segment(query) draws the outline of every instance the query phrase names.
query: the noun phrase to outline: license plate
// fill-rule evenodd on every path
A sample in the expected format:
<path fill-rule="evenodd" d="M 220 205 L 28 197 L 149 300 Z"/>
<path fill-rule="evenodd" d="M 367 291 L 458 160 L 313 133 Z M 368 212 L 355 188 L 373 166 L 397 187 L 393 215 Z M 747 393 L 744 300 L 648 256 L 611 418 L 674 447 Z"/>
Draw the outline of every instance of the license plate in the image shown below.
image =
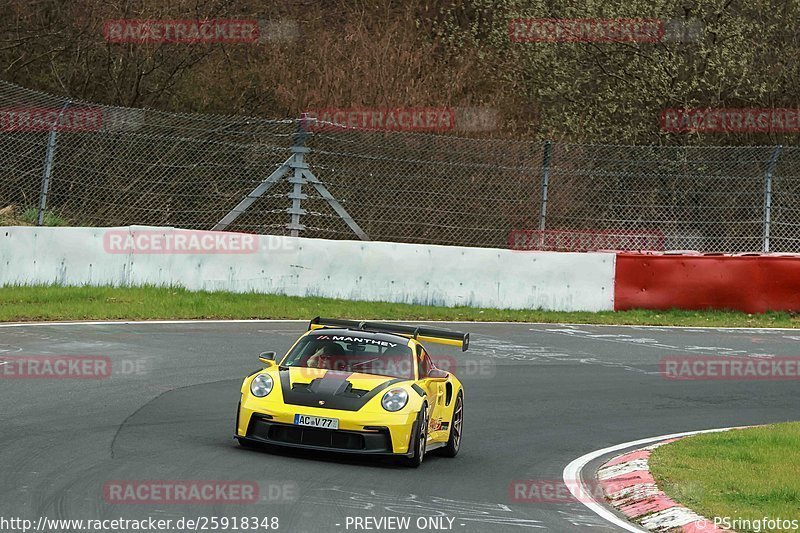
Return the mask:
<path fill-rule="evenodd" d="M 325 429 L 338 429 L 339 425 L 339 420 L 337 419 L 328 418 L 296 414 L 294 420 L 294 425 L 299 425 L 322 428 Z"/>

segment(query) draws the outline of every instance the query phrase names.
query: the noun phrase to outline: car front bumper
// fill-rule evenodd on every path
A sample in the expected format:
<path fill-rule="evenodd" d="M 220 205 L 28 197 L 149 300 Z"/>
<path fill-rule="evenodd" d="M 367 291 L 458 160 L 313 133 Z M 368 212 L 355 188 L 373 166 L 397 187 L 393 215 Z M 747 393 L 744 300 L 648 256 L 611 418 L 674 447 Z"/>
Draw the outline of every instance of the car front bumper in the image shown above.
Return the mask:
<path fill-rule="evenodd" d="M 416 429 L 416 413 L 401 415 L 388 413 L 378 414 L 344 411 L 286 405 L 278 407 L 258 406 L 257 410 L 251 409 L 246 403 L 239 407 L 236 438 L 243 442 L 257 443 L 334 452 L 376 455 L 408 455 L 410 440 Z M 334 418 L 339 420 L 339 429 L 335 430 L 294 425 L 295 414 Z"/>

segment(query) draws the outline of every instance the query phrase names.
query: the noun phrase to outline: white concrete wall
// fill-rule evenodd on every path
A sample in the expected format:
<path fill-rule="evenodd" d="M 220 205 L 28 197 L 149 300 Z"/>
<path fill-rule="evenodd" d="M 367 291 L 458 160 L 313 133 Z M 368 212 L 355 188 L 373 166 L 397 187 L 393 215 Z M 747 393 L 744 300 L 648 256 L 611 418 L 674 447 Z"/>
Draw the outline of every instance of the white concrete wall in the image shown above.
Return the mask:
<path fill-rule="evenodd" d="M 171 232 L 175 229 L 135 226 L 128 228 L 66 228 L 0 227 L 0 285 L 16 284 L 27 285 L 41 284 L 134 286 L 143 284 L 183 286 L 191 290 L 223 290 L 437 305 L 576 311 L 613 310 L 614 253 L 517 252 L 509 250 L 376 242 L 343 241 L 254 235 L 259 247 L 252 253 L 225 254 L 217 253 L 108 253 L 104 247 L 104 236 L 109 232 Z"/>

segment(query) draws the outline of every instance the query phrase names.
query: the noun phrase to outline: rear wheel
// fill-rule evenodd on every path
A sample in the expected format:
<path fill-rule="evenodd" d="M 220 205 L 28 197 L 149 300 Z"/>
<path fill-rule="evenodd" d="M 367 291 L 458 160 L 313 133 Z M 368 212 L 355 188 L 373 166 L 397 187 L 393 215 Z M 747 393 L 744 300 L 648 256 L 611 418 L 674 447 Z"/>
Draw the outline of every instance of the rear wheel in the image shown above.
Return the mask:
<path fill-rule="evenodd" d="M 427 438 L 427 430 L 428 424 L 426 412 L 428 407 L 424 404 L 418 415 L 417 422 L 417 428 L 409 445 L 413 447 L 413 451 L 411 456 L 402 459 L 402 463 L 406 466 L 415 468 L 420 466 L 424 458 Z"/>
<path fill-rule="evenodd" d="M 451 423 L 451 427 L 450 436 L 446 445 L 442 448 L 440 450 L 441 455 L 448 457 L 455 457 L 458 453 L 460 448 L 463 424 L 463 394 L 459 391 L 454 408 L 454 411 Z"/>

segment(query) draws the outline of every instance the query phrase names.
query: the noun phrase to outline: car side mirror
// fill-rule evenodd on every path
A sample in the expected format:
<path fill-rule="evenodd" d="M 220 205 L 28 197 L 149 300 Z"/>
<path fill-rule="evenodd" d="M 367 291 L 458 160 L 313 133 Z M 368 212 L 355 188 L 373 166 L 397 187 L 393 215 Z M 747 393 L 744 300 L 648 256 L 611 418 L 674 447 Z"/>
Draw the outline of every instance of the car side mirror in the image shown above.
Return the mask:
<path fill-rule="evenodd" d="M 439 369 L 431 369 L 428 374 L 427 379 L 434 382 L 446 382 L 449 377 L 449 373 L 443 370 Z"/>
<path fill-rule="evenodd" d="M 266 352 L 262 352 L 259 356 L 259 361 L 270 366 L 275 365 L 276 351 L 268 351 Z"/>

